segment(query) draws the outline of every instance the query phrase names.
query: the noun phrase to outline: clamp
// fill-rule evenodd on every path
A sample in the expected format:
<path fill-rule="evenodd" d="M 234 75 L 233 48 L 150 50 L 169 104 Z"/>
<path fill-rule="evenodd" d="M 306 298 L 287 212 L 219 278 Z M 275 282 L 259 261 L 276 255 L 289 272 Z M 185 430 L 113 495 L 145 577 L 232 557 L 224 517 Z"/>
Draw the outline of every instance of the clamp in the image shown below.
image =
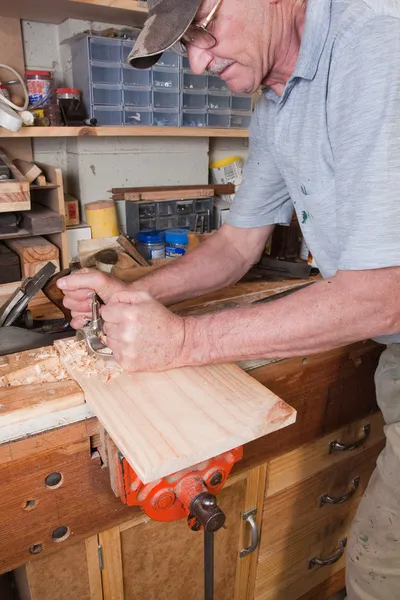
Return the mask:
<path fill-rule="evenodd" d="M 222 489 L 235 463 L 243 457 L 243 447 L 239 447 L 186 469 L 144 485 L 138 476 L 108 436 L 106 441 L 108 463 L 113 491 L 127 506 L 138 506 L 151 518 L 158 521 L 169 522 L 186 518 L 190 529 L 194 531 L 204 530 L 204 578 L 205 600 L 213 600 L 214 576 L 214 533 L 224 526 L 226 517 L 217 503 L 216 496 Z"/>

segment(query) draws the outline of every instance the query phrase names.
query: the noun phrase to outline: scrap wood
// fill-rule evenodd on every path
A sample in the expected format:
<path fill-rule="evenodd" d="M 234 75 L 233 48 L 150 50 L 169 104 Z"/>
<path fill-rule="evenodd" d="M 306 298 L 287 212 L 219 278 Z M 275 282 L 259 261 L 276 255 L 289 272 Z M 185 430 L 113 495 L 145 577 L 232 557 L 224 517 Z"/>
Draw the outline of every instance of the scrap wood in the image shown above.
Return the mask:
<path fill-rule="evenodd" d="M 215 184 L 207 185 L 168 186 L 148 187 L 138 187 L 114 188 L 109 192 L 113 194 L 113 200 L 118 201 L 159 201 L 175 199 L 189 199 L 203 197 L 207 197 L 224 194 L 231 194 L 235 193 L 235 186 L 232 184 Z"/>

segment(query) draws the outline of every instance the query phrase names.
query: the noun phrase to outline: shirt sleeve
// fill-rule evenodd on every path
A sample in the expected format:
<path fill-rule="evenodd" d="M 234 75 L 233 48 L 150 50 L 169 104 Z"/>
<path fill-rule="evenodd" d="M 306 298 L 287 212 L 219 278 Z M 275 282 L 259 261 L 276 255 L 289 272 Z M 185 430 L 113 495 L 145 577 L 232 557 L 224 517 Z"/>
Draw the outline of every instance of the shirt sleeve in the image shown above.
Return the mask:
<path fill-rule="evenodd" d="M 242 184 L 236 194 L 230 211 L 228 222 L 234 226 L 244 228 L 260 227 L 271 224 L 290 224 L 293 211 L 293 205 L 282 176 L 269 149 L 268 136 L 273 136 L 273 132 L 267 126 L 267 121 L 271 123 L 268 112 L 276 107 L 264 97 L 257 104 L 252 119 L 249 132 L 249 154 L 248 159 L 244 167 Z"/>
<path fill-rule="evenodd" d="M 339 270 L 359 270 L 380 268 L 400 265 L 400 45 L 400 19 L 387 16 L 375 16 L 366 24 L 342 53 L 333 73 L 328 98 L 328 126 L 334 158 L 335 181 L 337 204 L 337 222 L 339 261 L 338 266 Z"/>

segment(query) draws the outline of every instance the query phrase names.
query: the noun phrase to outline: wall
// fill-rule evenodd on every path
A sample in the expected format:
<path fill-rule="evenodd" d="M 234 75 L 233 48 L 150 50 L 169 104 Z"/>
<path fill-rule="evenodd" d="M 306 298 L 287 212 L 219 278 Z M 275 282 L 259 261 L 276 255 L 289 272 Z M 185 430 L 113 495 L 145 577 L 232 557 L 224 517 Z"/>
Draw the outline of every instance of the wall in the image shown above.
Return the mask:
<path fill-rule="evenodd" d="M 82 204 L 95 200 L 108 198 L 111 187 L 150 185 L 200 184 L 208 182 L 208 172 L 209 156 L 214 160 L 235 154 L 245 157 L 247 153 L 247 140 L 237 139 L 178 138 L 144 138 L 62 139 L 34 139 L 34 155 L 37 160 L 59 167 L 63 170 L 66 190 L 80 199 Z M 69 19 L 58 26 L 24 21 L 22 27 L 23 31 L 26 66 L 30 68 L 40 68 L 53 71 L 56 84 L 72 86 L 71 55 L 68 44 L 63 42 L 72 36 L 83 31 L 104 29 L 110 25 Z M 124 207 L 120 206 L 121 226 L 124 221 Z"/>

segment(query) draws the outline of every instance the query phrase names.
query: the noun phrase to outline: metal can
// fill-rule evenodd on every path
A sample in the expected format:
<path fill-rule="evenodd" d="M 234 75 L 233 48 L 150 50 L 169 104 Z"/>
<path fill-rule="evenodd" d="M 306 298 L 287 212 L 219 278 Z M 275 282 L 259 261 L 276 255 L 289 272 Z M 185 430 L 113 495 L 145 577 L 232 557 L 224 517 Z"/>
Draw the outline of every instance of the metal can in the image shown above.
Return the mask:
<path fill-rule="evenodd" d="M 73 88 L 60 88 L 56 90 L 57 103 L 61 100 L 80 100 L 81 96 L 81 92 L 79 89 Z"/>
<path fill-rule="evenodd" d="M 165 258 L 165 247 L 164 232 L 157 230 L 144 230 L 137 233 L 136 236 L 137 248 L 140 253 L 146 260 L 150 260 L 162 258 Z"/>

